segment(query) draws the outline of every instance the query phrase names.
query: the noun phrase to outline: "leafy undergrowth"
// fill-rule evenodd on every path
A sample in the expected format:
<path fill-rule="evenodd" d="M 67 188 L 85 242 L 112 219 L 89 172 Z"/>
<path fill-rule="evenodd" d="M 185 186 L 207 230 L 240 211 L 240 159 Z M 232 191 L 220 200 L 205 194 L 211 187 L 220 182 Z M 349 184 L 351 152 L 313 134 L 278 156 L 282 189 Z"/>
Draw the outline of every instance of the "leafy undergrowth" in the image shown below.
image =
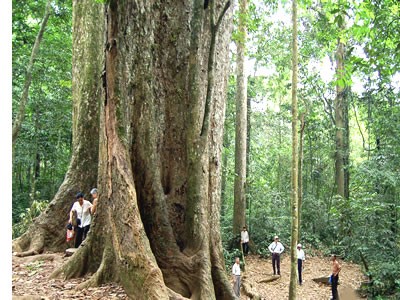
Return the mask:
<path fill-rule="evenodd" d="M 55 299 L 59 300 L 66 299 L 129 299 L 122 288 L 116 284 L 109 284 L 99 287 L 80 290 L 74 289 L 78 284 L 89 278 L 87 277 L 65 281 L 61 279 L 48 279 L 52 271 L 68 259 L 61 253 L 55 253 L 22 258 L 13 257 L 13 276 L 12 280 L 14 296 L 30 295 L 37 296 L 50 300 Z M 241 278 L 252 285 L 252 289 L 258 293 L 266 300 L 281 300 L 288 299 L 288 294 L 290 274 L 289 257 L 285 255 L 281 262 L 281 278 L 273 282 L 265 283 L 258 282 L 272 274 L 272 268 L 270 260 L 251 255 L 246 258 L 246 270 Z M 298 300 L 316 299 L 321 300 L 330 298 L 330 286 L 316 284 L 312 279 L 318 277 L 330 275 L 330 263 L 328 258 L 312 257 L 307 259 L 304 272 L 304 284 L 298 287 Z M 360 299 L 354 292 L 360 285 L 363 277 L 358 265 L 340 261 L 342 265 L 342 271 L 340 275 L 340 282 L 339 291 L 341 295 L 341 300 L 347 300 Z M 241 299 L 247 299 L 242 292 Z"/>

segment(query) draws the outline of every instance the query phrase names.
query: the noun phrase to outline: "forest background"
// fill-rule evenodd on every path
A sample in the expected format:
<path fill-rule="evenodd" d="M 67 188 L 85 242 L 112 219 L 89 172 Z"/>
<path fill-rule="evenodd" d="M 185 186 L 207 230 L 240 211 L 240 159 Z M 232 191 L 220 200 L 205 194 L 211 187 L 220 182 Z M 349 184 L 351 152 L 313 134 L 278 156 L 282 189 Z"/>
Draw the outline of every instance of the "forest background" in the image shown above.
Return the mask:
<path fill-rule="evenodd" d="M 299 1 L 299 111 L 304 121 L 303 140 L 301 228 L 300 240 L 310 254 L 314 251 L 325 254 L 335 252 L 345 259 L 362 264 L 373 282 L 367 292 L 375 297 L 393 296 L 400 293 L 400 241 L 399 237 L 400 221 L 400 102 L 399 98 L 400 74 L 400 28 L 399 5 L 397 1 L 368 0 L 347 2 L 313 1 Z M 252 241 L 252 251 L 267 256 L 267 247 L 274 235 L 278 234 L 287 247 L 290 240 L 290 217 L 291 107 L 290 98 L 291 45 L 290 2 L 256 1 L 250 3 L 246 18 L 248 34 L 246 57 L 252 67 L 247 76 L 248 112 L 246 116 L 248 131 L 246 194 L 246 221 Z M 58 1 L 48 22 L 34 66 L 25 117 L 13 152 L 12 193 L 12 233 L 14 239 L 23 233 L 54 196 L 63 180 L 71 157 L 72 133 L 71 67 L 72 53 L 71 23 L 72 15 L 71 1 Z M 224 136 L 221 223 L 225 260 L 228 264 L 239 251 L 233 246 L 238 239 L 232 229 L 234 217 L 235 145 L 236 49 L 233 43 L 242 40 L 236 29 L 232 35 L 231 62 Z M 44 11 L 45 1 L 13 1 L 12 14 L 12 117 L 16 115 L 25 81 L 25 72 Z M 344 76 L 339 79 L 335 76 L 337 46 L 345 43 Z M 337 149 L 337 110 L 343 115 L 344 147 Z M 338 189 L 339 176 L 335 171 L 338 160 L 344 162 L 343 195 Z M 342 107 L 336 106 L 337 87 L 342 87 L 345 101 Z M 286 23 L 284 15 L 289 16 Z"/>

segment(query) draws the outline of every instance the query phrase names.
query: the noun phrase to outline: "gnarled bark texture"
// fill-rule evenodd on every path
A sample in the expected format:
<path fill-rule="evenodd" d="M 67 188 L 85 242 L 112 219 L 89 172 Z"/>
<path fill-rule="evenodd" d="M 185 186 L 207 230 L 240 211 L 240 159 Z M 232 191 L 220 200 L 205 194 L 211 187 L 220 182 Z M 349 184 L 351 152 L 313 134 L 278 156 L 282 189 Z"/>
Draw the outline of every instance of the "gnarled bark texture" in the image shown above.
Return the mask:
<path fill-rule="evenodd" d="M 89 237 L 67 263 L 53 275 L 62 273 L 66 278 L 83 275 L 88 272 L 96 272 L 81 288 L 110 280 L 121 282 L 130 297 L 134 299 L 234 299 L 233 292 L 225 272 L 219 224 L 222 135 L 226 94 L 230 21 L 231 12 L 224 1 L 211 1 L 205 9 L 204 1 L 114 1 L 108 3 L 106 9 L 106 27 L 104 93 L 101 109 L 99 163 L 99 204 Z"/>
<path fill-rule="evenodd" d="M 69 211 L 74 201 L 77 192 L 82 191 L 87 194 L 97 183 L 98 165 L 99 125 L 99 105 L 102 93 L 101 71 L 104 66 L 104 51 L 102 47 L 104 39 L 104 29 L 99 25 L 98 21 L 104 18 L 103 8 L 92 1 L 74 1 L 73 30 L 73 83 L 72 87 L 73 99 L 73 145 L 71 161 L 64 180 L 54 198 L 44 213 L 39 216 L 25 234 L 13 241 L 13 250 L 20 256 L 33 255 L 47 250 L 52 251 L 63 251 L 66 247 L 65 234 Z M 89 23 L 88 19 L 97 20 Z"/>

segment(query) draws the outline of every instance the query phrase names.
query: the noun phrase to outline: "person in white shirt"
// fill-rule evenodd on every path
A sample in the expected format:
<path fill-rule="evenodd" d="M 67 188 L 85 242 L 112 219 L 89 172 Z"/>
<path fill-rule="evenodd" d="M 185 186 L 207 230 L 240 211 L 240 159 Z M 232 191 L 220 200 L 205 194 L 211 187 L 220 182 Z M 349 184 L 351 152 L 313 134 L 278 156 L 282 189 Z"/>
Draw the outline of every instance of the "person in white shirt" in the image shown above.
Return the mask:
<path fill-rule="evenodd" d="M 302 246 L 303 245 L 299 244 L 297 246 L 297 258 L 298 270 L 298 274 L 299 284 L 302 285 L 302 271 L 304 267 L 305 255 L 304 251 L 302 250 Z"/>
<path fill-rule="evenodd" d="M 69 223 L 72 223 L 73 216 L 76 212 L 77 218 L 77 225 L 75 228 L 76 233 L 75 242 L 75 248 L 78 248 L 82 242 L 86 237 L 90 228 L 91 220 L 91 210 L 93 205 L 88 201 L 84 199 L 84 195 L 80 191 L 76 197 L 77 201 L 74 203 L 70 211 L 70 216 Z"/>
<path fill-rule="evenodd" d="M 232 268 L 232 275 L 234 284 L 233 287 L 236 297 L 240 297 L 240 261 L 239 257 L 236 257 L 235 259 L 235 263 Z"/>
<path fill-rule="evenodd" d="M 245 256 L 247 256 L 249 248 L 248 247 L 249 240 L 249 236 L 248 232 L 246 228 L 246 226 L 244 226 L 242 231 L 241 232 L 241 239 L 242 249 Z"/>
<path fill-rule="evenodd" d="M 279 237 L 277 236 L 274 237 L 274 242 L 271 243 L 268 248 L 269 250 L 272 254 L 272 258 L 273 274 L 276 275 L 276 270 L 278 275 L 282 275 L 280 273 L 280 254 L 284 251 L 284 247 L 279 241 Z"/>

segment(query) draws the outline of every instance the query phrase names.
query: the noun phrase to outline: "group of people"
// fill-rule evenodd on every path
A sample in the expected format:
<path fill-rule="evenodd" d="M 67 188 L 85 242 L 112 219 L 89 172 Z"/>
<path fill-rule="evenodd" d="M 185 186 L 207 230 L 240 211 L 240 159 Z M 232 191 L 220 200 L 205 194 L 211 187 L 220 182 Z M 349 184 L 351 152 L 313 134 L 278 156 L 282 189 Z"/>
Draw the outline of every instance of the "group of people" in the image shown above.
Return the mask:
<path fill-rule="evenodd" d="M 96 211 L 98 199 L 98 193 L 96 188 L 93 188 L 90 192 L 93 199 L 92 203 L 84 198 L 84 194 L 80 191 L 76 196 L 77 201 L 73 204 L 69 214 L 69 219 L 68 226 L 69 228 L 73 227 L 75 234 L 75 238 L 74 247 L 78 248 L 83 241 L 87 237 L 90 227 L 92 216 Z"/>
<path fill-rule="evenodd" d="M 280 257 L 285 249 L 283 245 L 279 240 L 279 236 L 275 236 L 273 241 L 268 247 L 271 254 L 272 258 L 273 275 L 281 276 L 280 267 Z M 337 284 L 338 286 L 339 274 L 341 268 L 336 258 L 336 255 L 332 255 L 331 259 L 332 263 L 332 274 L 330 278 L 332 289 L 332 299 L 336 300 L 338 297 Z M 236 296 L 240 298 L 240 261 L 239 257 L 235 257 L 235 262 L 232 268 L 232 275 L 234 284 L 233 288 Z M 302 285 L 303 282 L 302 277 L 302 273 L 304 268 L 305 258 L 305 253 L 300 242 L 297 246 L 297 259 L 298 275 L 299 285 Z M 241 248 L 244 256 L 248 256 L 249 246 L 249 235 L 245 226 L 244 226 L 241 232 Z"/>

